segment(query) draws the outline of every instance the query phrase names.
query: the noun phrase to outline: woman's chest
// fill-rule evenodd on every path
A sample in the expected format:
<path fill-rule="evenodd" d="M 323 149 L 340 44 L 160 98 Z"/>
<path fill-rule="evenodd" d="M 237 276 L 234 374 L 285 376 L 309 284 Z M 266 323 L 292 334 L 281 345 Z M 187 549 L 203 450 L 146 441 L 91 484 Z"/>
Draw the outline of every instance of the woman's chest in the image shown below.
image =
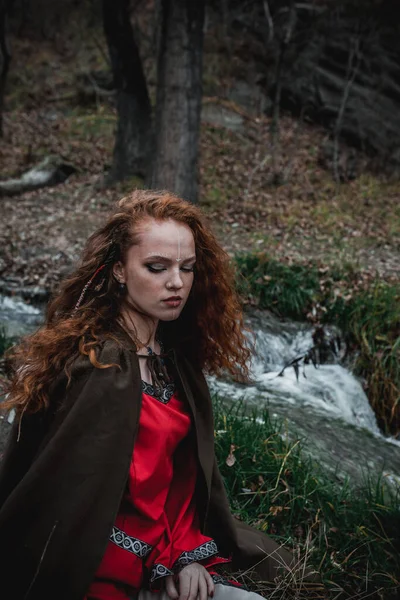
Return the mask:
<path fill-rule="evenodd" d="M 167 455 L 172 455 L 179 443 L 187 437 L 191 428 L 191 415 L 185 402 L 180 399 L 173 385 L 167 387 L 157 394 L 152 386 L 143 382 L 143 388 L 142 403 L 137 437 L 135 447 L 135 453 L 139 448 L 141 453 L 152 450 L 153 455 L 161 457 Z"/>

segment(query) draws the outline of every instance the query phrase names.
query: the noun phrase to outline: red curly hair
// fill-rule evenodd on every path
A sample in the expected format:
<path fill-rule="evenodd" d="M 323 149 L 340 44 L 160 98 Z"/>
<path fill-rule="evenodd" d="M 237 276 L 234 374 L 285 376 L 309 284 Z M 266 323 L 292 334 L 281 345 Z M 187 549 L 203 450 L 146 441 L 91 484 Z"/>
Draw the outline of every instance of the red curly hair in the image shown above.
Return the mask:
<path fill-rule="evenodd" d="M 137 242 L 138 225 L 150 217 L 159 220 L 171 219 L 189 226 L 194 236 L 196 252 L 195 278 L 187 303 L 177 321 L 160 323 L 161 335 L 167 344 L 180 348 L 209 373 L 218 374 L 225 370 L 242 379 L 248 378 L 248 362 L 250 351 L 245 337 L 241 305 L 235 290 L 234 277 L 229 258 L 206 225 L 200 209 L 166 191 L 136 190 L 118 202 L 114 211 L 103 226 L 90 236 L 84 249 L 80 265 L 61 285 L 60 289 L 48 306 L 45 325 L 34 334 L 25 338 L 12 352 L 15 373 L 11 384 L 7 401 L 2 404 L 5 409 L 15 408 L 18 413 L 24 411 L 35 412 L 48 405 L 50 386 L 64 369 L 69 379 L 71 364 L 79 354 L 87 355 L 96 368 L 108 368 L 96 360 L 98 348 L 108 338 L 115 339 L 116 324 L 120 316 L 123 299 L 119 286 L 112 273 L 112 264 L 119 260 L 124 261 L 128 249 Z M 100 283 L 95 278 L 82 297 L 84 288 L 99 268 L 109 262 L 99 275 Z"/>

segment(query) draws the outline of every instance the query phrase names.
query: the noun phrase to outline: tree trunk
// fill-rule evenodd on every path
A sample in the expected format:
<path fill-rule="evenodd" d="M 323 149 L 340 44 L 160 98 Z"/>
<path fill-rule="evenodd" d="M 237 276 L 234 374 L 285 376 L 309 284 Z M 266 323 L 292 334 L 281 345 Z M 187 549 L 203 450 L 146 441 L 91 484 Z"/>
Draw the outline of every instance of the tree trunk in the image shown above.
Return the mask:
<path fill-rule="evenodd" d="M 197 164 L 202 92 L 202 59 L 203 31 L 205 4 L 204 0 L 189 1 L 185 0 L 162 0 L 162 28 L 158 64 L 155 155 L 151 183 L 154 188 L 165 188 L 192 202 L 197 202 Z"/>
<path fill-rule="evenodd" d="M 11 59 L 11 55 L 7 44 L 6 33 L 6 26 L 8 9 L 10 8 L 12 2 L 5 0 L 0 0 L 0 59 L 1 63 L 0 82 L 0 137 L 3 137 L 3 121 L 4 99 L 7 76 Z"/>
<path fill-rule="evenodd" d="M 278 147 L 279 143 L 280 111 L 283 66 L 286 53 L 292 38 L 296 23 L 296 7 L 295 0 L 290 0 L 288 4 L 288 17 L 286 26 L 281 40 L 277 62 L 275 81 L 275 90 L 270 128 L 271 150 L 271 156 L 272 184 L 279 185 L 283 183 L 282 174 L 278 170 Z"/>
<path fill-rule="evenodd" d="M 103 23 L 109 51 L 117 95 L 117 106 L 118 120 L 114 151 L 112 168 L 109 176 L 110 180 L 119 180 L 132 176 L 145 177 L 148 171 L 152 137 L 151 116 L 151 106 L 146 81 L 138 48 L 135 41 L 129 15 L 129 0 L 103 0 Z"/>

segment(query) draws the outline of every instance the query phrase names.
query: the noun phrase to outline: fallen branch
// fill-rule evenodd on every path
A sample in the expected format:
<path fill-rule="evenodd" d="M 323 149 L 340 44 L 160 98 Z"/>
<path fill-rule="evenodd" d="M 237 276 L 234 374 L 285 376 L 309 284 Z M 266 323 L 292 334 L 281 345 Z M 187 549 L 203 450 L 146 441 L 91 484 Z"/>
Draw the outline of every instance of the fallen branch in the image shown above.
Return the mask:
<path fill-rule="evenodd" d="M 0 196 L 11 196 L 21 194 L 27 191 L 31 191 L 37 189 L 48 186 L 56 185 L 62 183 L 73 173 L 77 171 L 75 167 L 69 163 L 63 162 L 61 158 L 53 155 L 46 158 L 37 165 L 25 173 L 19 178 L 15 178 L 3 181 L 0 181 Z"/>

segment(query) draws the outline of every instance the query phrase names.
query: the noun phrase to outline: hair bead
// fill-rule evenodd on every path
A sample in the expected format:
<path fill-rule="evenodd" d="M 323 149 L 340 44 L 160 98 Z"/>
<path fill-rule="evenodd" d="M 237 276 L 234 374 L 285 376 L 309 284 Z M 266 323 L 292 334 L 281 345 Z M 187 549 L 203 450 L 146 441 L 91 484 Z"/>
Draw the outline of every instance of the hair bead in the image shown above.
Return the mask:
<path fill-rule="evenodd" d="M 79 308 L 85 296 L 85 295 L 91 284 L 98 274 L 99 273 L 104 269 L 106 265 L 104 264 L 98 268 L 89 280 L 85 285 L 74 308 L 74 312 Z"/>
<path fill-rule="evenodd" d="M 93 282 L 96 278 L 98 274 L 108 268 L 115 260 L 118 248 L 118 244 L 115 241 L 111 242 L 105 258 L 103 264 L 98 268 L 85 285 L 83 289 L 73 310 L 74 312 L 80 307 L 85 296 L 88 290 Z M 100 291 L 103 286 L 105 279 L 106 275 L 104 272 L 104 277 L 98 284 L 95 288 L 96 291 Z"/>

